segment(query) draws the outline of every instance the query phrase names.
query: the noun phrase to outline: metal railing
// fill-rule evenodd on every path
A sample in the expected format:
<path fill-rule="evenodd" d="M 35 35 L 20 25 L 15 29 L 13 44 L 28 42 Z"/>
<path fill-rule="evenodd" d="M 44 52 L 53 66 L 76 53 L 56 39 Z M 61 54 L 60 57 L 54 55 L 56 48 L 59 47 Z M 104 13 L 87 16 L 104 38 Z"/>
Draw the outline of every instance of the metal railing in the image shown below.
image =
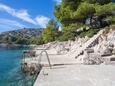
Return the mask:
<path fill-rule="evenodd" d="M 43 54 L 44 52 L 46 55 L 47 59 L 50 69 L 52 68 L 52 67 L 49 56 L 46 50 L 44 49 L 42 49 L 41 53 L 39 55 L 38 64 L 41 64 L 41 62 Z M 41 50 L 41 49 L 40 48 L 40 50 Z"/>
<path fill-rule="evenodd" d="M 39 58 L 34 60 L 38 60 L 38 65 L 41 65 L 41 62 L 43 54 L 44 52 L 46 55 L 47 59 L 50 69 L 52 68 L 52 67 L 49 56 L 46 50 L 47 49 L 36 49 L 38 50 L 42 50 L 39 55 L 35 56 Z M 22 58 L 23 56 L 22 63 L 23 63 L 27 62 L 24 60 L 27 58 L 23 53 L 23 55 Z"/>

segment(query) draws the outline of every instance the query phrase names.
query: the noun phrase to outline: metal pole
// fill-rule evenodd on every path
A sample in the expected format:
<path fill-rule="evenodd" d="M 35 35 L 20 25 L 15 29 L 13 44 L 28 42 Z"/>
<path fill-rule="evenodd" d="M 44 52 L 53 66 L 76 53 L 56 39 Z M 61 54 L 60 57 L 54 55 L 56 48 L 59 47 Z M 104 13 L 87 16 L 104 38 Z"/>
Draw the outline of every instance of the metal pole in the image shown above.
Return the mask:
<path fill-rule="evenodd" d="M 44 50 L 46 54 L 49 65 L 50 69 L 52 68 L 51 65 L 50 60 L 48 54 L 46 50 Z"/>

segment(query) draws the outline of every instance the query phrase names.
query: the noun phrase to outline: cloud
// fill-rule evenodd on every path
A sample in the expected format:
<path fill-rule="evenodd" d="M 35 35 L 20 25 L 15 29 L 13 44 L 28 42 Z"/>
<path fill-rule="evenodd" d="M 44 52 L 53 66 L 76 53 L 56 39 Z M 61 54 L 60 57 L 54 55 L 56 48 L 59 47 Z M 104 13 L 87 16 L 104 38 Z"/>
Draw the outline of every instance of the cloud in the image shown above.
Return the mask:
<path fill-rule="evenodd" d="M 18 29 L 26 27 L 26 26 L 16 21 L 7 19 L 0 19 L 0 27 L 2 30 L 2 31 L 11 30 Z M 0 31 L 1 31 L 1 30 L 0 30 Z"/>
<path fill-rule="evenodd" d="M 49 18 L 48 17 L 42 16 L 38 16 L 35 18 L 31 18 L 30 14 L 26 11 L 28 10 L 23 9 L 19 10 L 12 8 L 4 4 L 0 3 L 0 11 L 4 11 L 11 15 L 20 19 L 27 22 L 32 24 L 41 26 L 41 28 L 47 27 L 46 26 L 47 22 L 48 24 Z"/>
<path fill-rule="evenodd" d="M 27 11 L 28 10 L 20 10 L 16 12 L 14 16 L 17 15 L 15 16 L 27 22 L 34 24 L 36 24 L 36 23 L 30 16 Z"/>
<path fill-rule="evenodd" d="M 6 5 L 2 4 L 0 4 L 0 10 L 4 11 L 15 17 L 22 19 L 22 20 L 33 24 L 37 24 L 36 23 L 30 16 L 27 11 L 28 10 L 17 10 L 10 7 Z"/>
<path fill-rule="evenodd" d="M 55 4 L 59 4 L 63 1 L 61 0 L 53 0 L 57 3 Z"/>
<path fill-rule="evenodd" d="M 35 17 L 37 18 L 35 19 L 38 24 L 39 26 L 40 24 L 40 26 L 45 28 L 48 23 L 50 19 L 48 17 L 42 16 L 37 16 L 39 17 Z"/>

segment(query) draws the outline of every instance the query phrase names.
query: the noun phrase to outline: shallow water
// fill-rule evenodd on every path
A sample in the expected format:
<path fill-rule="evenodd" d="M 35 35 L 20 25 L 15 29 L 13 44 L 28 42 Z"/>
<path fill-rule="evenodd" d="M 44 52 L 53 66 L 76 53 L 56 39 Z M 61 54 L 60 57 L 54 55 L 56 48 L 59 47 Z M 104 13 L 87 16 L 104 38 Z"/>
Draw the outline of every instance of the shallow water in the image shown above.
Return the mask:
<path fill-rule="evenodd" d="M 21 67 L 22 51 L 29 48 L 12 48 L 14 49 L 8 48 L 1 48 L 0 46 L 0 86 L 32 86 L 32 85 L 34 81 L 36 76 L 28 75 L 30 74 L 25 74 L 21 72 Z"/>

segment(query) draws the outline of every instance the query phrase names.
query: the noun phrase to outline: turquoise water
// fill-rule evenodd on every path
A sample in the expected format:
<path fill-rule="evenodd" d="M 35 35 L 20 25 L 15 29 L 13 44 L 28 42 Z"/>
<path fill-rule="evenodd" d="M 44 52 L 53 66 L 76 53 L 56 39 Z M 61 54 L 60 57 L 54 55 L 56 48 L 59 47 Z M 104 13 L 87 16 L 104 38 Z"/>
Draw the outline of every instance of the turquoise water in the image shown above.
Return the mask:
<path fill-rule="evenodd" d="M 30 75 L 22 73 L 21 70 L 21 66 L 20 62 L 21 64 L 22 55 L 22 51 L 26 49 L 22 48 L 16 48 L 12 49 L 8 48 L 1 48 L 0 46 L 0 86 L 32 86 L 33 83 L 35 79 L 35 76 Z"/>

